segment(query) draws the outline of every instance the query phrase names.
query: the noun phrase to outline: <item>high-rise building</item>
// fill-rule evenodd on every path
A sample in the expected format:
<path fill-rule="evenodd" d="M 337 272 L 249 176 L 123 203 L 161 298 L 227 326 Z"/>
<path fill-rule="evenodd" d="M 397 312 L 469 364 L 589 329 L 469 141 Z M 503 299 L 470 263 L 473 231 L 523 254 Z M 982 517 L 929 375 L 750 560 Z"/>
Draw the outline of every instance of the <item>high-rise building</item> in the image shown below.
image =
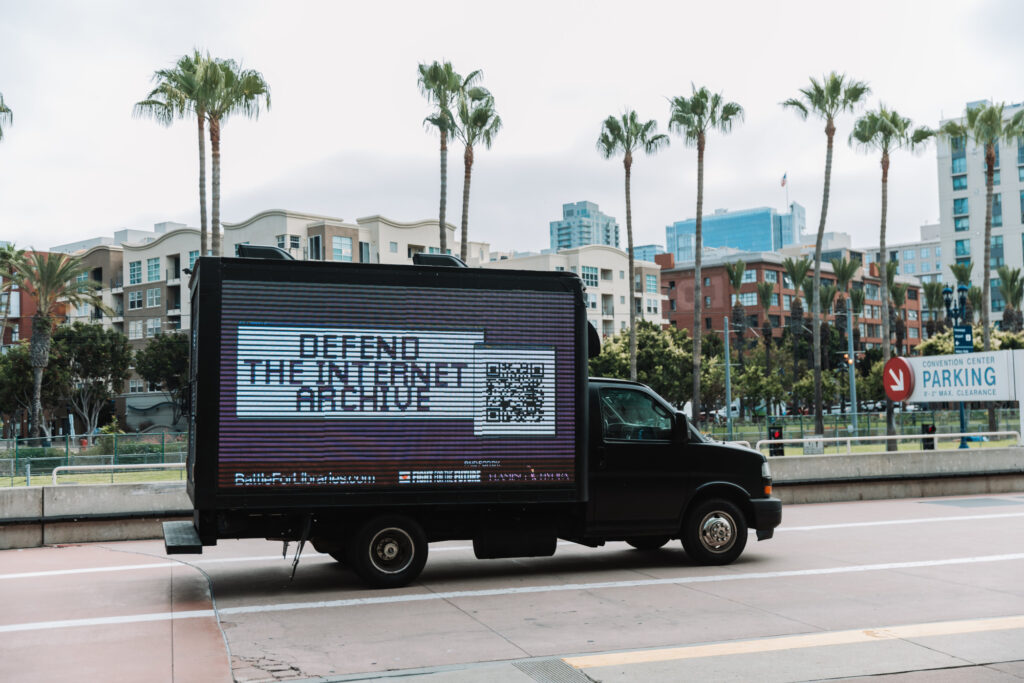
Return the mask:
<path fill-rule="evenodd" d="M 1019 266 L 1024 258 L 1024 139 L 1018 138 L 1012 142 L 1000 141 L 996 144 L 996 165 L 994 178 L 990 262 L 987 268 L 981 268 L 984 257 L 984 231 L 986 211 L 986 186 L 984 148 L 958 138 L 951 141 L 939 137 L 936 145 L 940 212 L 940 242 L 945 264 L 973 262 L 972 284 L 981 287 L 986 276 L 991 279 L 991 322 L 1000 321 L 1005 303 L 998 289 L 999 280 L 996 268 L 1003 265 Z M 1003 117 L 1006 122 L 1024 109 L 1024 102 L 1005 106 Z M 966 103 L 967 109 L 990 104 L 987 100 Z M 947 268 L 942 274 L 943 281 L 953 281 Z"/>
<path fill-rule="evenodd" d="M 659 254 L 665 253 L 665 249 L 659 244 L 648 244 L 646 245 L 634 246 L 634 260 L 640 260 L 654 262 L 654 257 Z"/>
<path fill-rule="evenodd" d="M 806 223 L 806 213 L 802 205 L 792 202 L 789 213 L 780 214 L 773 208 L 763 207 L 734 211 L 719 209 L 712 214 L 702 217 L 702 241 L 704 247 L 729 247 L 746 251 L 776 251 L 787 246 L 800 243 Z M 667 252 L 672 254 L 676 263 L 693 262 L 697 219 L 692 218 L 666 227 Z"/>
<path fill-rule="evenodd" d="M 550 222 L 550 249 L 556 251 L 592 244 L 602 244 L 619 248 L 619 226 L 615 218 L 603 214 L 596 203 L 585 201 L 563 204 L 563 215 L 562 220 Z"/>

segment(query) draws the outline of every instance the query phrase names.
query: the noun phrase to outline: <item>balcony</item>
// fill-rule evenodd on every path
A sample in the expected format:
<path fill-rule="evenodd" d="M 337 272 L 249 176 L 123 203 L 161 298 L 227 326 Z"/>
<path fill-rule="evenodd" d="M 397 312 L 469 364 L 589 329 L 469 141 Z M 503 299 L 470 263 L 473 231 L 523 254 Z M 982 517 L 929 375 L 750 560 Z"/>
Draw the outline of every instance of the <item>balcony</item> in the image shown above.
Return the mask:
<path fill-rule="evenodd" d="M 168 286 L 180 284 L 180 269 L 165 269 L 165 275 L 166 283 Z"/>
<path fill-rule="evenodd" d="M 120 277 L 115 277 L 110 279 L 110 288 L 112 293 L 123 293 L 123 279 Z"/>
<path fill-rule="evenodd" d="M 182 312 L 181 311 L 181 305 L 180 301 L 168 301 L 166 312 L 168 316 L 180 316 Z"/>

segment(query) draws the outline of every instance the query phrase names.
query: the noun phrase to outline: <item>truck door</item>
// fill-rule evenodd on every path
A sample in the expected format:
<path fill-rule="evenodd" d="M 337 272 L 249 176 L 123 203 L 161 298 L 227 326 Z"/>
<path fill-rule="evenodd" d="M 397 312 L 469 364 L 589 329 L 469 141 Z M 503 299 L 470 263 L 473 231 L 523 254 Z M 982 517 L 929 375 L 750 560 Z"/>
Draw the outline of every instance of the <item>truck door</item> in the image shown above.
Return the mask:
<path fill-rule="evenodd" d="M 672 443 L 672 413 L 651 395 L 635 387 L 600 387 L 596 397 L 598 405 L 592 407 L 592 415 L 600 415 L 600 434 L 592 435 L 595 451 L 591 458 L 591 492 L 590 521 L 596 528 L 627 531 L 664 529 L 673 530 L 677 525 L 687 484 L 682 480 L 685 471 L 684 445 Z"/>

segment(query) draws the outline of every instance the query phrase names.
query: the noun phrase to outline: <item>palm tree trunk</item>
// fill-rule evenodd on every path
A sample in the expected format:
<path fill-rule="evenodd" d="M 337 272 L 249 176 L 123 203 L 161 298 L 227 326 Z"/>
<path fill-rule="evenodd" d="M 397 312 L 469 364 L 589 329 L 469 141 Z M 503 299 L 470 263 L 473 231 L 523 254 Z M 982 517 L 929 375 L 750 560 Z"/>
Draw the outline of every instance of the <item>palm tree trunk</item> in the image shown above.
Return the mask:
<path fill-rule="evenodd" d="M 442 128 L 440 131 L 440 178 L 441 182 L 440 193 L 439 216 L 439 235 L 440 253 L 447 253 L 446 214 L 447 172 L 447 131 Z"/>
<path fill-rule="evenodd" d="M 637 348 L 635 310 L 635 280 L 634 249 L 631 216 L 630 182 L 631 178 L 631 154 L 627 152 L 624 159 L 625 177 L 625 193 L 628 253 L 628 271 L 629 293 L 628 301 L 629 315 L 629 349 L 630 379 L 635 382 L 637 378 L 637 368 L 636 364 Z"/>
<path fill-rule="evenodd" d="M 221 237 L 219 228 L 220 210 L 220 125 L 218 119 L 210 119 L 210 134 L 212 163 L 211 242 L 212 256 L 221 256 Z"/>
<path fill-rule="evenodd" d="M 42 408 L 41 399 L 43 372 L 48 364 L 50 348 L 52 321 L 49 317 L 37 315 L 33 317 L 29 356 L 30 354 L 30 363 L 33 369 L 33 390 L 30 417 L 30 434 L 33 439 L 39 436 Z"/>
<path fill-rule="evenodd" d="M 879 268 L 882 315 L 882 339 L 883 363 L 888 362 L 891 357 L 888 278 L 887 269 L 889 261 L 886 244 L 887 216 L 887 182 L 890 159 L 887 152 L 883 151 L 881 160 L 882 174 L 881 193 L 880 253 Z M 891 436 L 896 434 L 893 404 L 886 396 L 886 435 Z M 898 444 L 894 441 L 886 441 L 886 449 L 894 451 L 898 449 Z"/>
<path fill-rule="evenodd" d="M 986 211 L 982 271 L 983 276 L 982 291 L 982 305 L 981 320 L 983 331 L 983 347 L 986 352 L 991 350 L 990 320 L 991 300 L 991 237 L 995 155 L 993 144 L 987 144 L 985 156 L 986 160 Z M 994 404 L 988 403 L 988 431 L 997 431 L 995 408 Z"/>
<path fill-rule="evenodd" d="M 693 355 L 693 385 L 691 405 L 691 414 L 694 422 L 699 428 L 701 416 L 701 380 L 702 358 L 702 328 L 701 323 L 702 299 L 702 231 L 703 178 L 705 141 L 702 133 L 698 140 L 698 165 L 695 243 L 694 298 Z"/>
<path fill-rule="evenodd" d="M 820 335 L 821 321 L 821 259 L 823 236 L 825 228 L 830 188 L 830 179 L 833 151 L 833 141 L 835 130 L 833 121 L 829 117 L 825 130 L 827 137 L 827 147 L 822 206 L 816 241 L 815 254 L 815 269 L 813 281 L 814 285 L 812 311 L 812 321 L 814 377 L 815 425 L 815 433 L 820 435 L 824 433 L 822 392 L 821 341 Z"/>
<path fill-rule="evenodd" d="M 200 256 L 206 256 L 208 252 L 208 244 L 209 240 L 207 219 L 206 174 L 205 125 L 205 116 L 202 112 L 197 115 L 198 135 L 199 157 L 200 164 L 199 173 L 199 189 L 200 201 L 201 243 Z"/>
<path fill-rule="evenodd" d="M 468 237 L 468 217 L 471 177 L 471 170 L 474 159 L 472 145 L 466 145 L 464 156 L 464 183 L 462 213 L 461 230 L 461 241 L 460 256 L 464 263 L 467 259 L 468 249 L 467 245 Z"/>

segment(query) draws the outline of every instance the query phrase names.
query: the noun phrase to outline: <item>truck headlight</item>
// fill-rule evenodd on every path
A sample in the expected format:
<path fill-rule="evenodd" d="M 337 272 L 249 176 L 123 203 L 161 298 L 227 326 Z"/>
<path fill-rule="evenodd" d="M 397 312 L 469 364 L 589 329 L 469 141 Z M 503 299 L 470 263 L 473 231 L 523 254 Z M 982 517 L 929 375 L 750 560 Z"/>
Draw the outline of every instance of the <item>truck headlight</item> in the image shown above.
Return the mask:
<path fill-rule="evenodd" d="M 763 479 L 771 479 L 771 473 L 769 464 L 767 461 L 763 461 L 761 469 L 761 475 Z"/>

